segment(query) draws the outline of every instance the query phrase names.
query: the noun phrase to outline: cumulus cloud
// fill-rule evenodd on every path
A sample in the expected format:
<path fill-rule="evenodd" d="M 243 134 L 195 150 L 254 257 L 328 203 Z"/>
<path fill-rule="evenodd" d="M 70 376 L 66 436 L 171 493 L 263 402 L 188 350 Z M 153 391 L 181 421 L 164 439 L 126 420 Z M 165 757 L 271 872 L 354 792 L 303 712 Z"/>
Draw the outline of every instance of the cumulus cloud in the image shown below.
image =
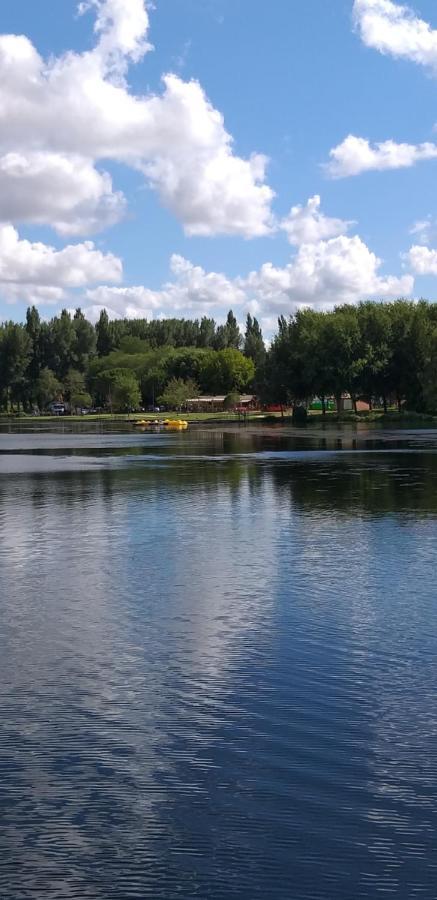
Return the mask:
<path fill-rule="evenodd" d="M 253 154 L 248 160 L 233 155 L 230 135 L 226 132 L 222 116 L 211 105 L 198 82 L 185 83 L 175 75 L 168 75 L 163 78 L 165 89 L 162 96 L 145 101 L 151 128 L 146 140 L 151 149 L 147 153 L 144 145 L 144 156 L 137 163 L 157 190 L 163 202 L 184 223 L 186 234 L 193 235 L 231 234 L 246 237 L 263 236 L 271 231 L 273 222 L 270 206 L 274 193 L 265 183 L 267 158 L 261 154 Z M 122 153 L 131 151 L 130 145 Z"/>
<path fill-rule="evenodd" d="M 0 156 L 17 153 L 25 158 L 38 153 L 41 167 L 44 155 L 48 154 L 47 167 L 55 164 L 54 157 L 60 154 L 59 171 L 72 156 L 71 167 L 79 157 L 89 169 L 82 190 L 83 202 L 93 208 L 99 175 L 94 168 L 96 162 L 110 160 L 121 162 L 143 173 L 149 185 L 156 189 L 164 205 L 178 217 L 188 234 L 206 235 L 229 234 L 253 237 L 268 233 L 272 226 L 271 203 L 274 191 L 265 183 L 267 158 L 257 152 L 246 159 L 236 155 L 221 114 L 210 102 L 200 84 L 195 81 L 186 82 L 175 75 L 165 75 L 161 93 L 141 96 L 131 93 L 124 77 L 127 63 L 140 58 L 148 48 L 147 38 L 148 17 L 143 0 L 90 0 L 79 9 L 95 8 L 98 41 L 93 50 L 81 54 L 70 52 L 54 59 L 44 60 L 26 36 L 0 35 L 0 82 L 2 86 L 0 105 Z M 66 187 L 61 225 L 74 233 L 87 228 L 87 219 L 70 196 L 71 173 L 66 172 Z M 120 194 L 113 197 L 107 176 L 105 185 L 100 182 L 101 194 L 121 211 Z M 105 202 L 90 219 L 95 223 L 108 224 Z M 30 203 L 26 221 L 31 218 L 32 208 Z"/>
<path fill-rule="evenodd" d="M 94 30 L 99 36 L 99 42 L 93 53 L 101 58 L 103 62 L 109 62 L 124 69 L 126 65 L 126 58 L 130 58 L 133 62 L 138 62 L 151 47 L 147 40 L 147 34 L 149 26 L 149 18 L 143 0 L 85 0 L 79 4 L 79 13 L 82 14 L 95 7 L 96 12 L 96 18 Z"/>
<path fill-rule="evenodd" d="M 102 286 L 86 291 L 87 313 L 91 318 L 97 318 L 102 308 L 115 317 L 141 317 L 152 318 L 176 315 L 196 317 L 204 315 L 216 314 L 220 315 L 232 307 L 243 306 L 247 298 L 243 285 L 237 279 L 233 280 L 221 273 L 207 272 L 199 266 L 194 265 L 180 255 L 174 254 L 169 262 L 174 279 L 166 283 L 157 291 L 142 286 L 126 287 L 114 287 Z"/>
<path fill-rule="evenodd" d="M 355 303 L 367 298 L 383 299 L 411 294 L 414 285 L 413 276 L 384 276 L 379 273 L 382 263 L 358 236 L 348 237 L 344 235 L 312 243 L 302 244 L 288 265 L 279 268 L 267 263 L 247 276 L 231 279 L 221 273 L 209 272 L 176 255 L 171 260 L 173 279 L 156 291 L 141 286 L 126 288 L 100 286 L 87 291 L 84 305 L 89 316 L 95 320 L 103 307 L 113 316 L 130 316 L 163 317 L 174 314 L 191 317 L 211 315 L 221 319 L 232 306 L 241 321 L 248 311 L 259 316 L 266 330 L 270 331 L 277 315 L 290 313 L 303 305 L 326 310 L 342 303 Z"/>
<path fill-rule="evenodd" d="M 386 298 L 410 294 L 413 288 L 413 279 L 409 274 L 401 277 L 379 275 L 381 261 L 358 236 L 348 237 L 343 235 L 324 241 L 302 245 L 293 260 L 283 268 L 276 268 L 270 263 L 265 264 L 259 272 L 250 274 L 246 285 L 253 290 L 262 306 L 272 311 L 283 312 L 290 306 L 294 308 L 305 305 L 321 308 L 330 308 L 341 303 L 355 303 L 364 298 Z"/>
<path fill-rule="evenodd" d="M 5 299 L 12 300 L 20 298 L 30 302 L 52 302 L 62 299 L 65 295 L 65 289 L 82 288 L 100 281 L 119 282 L 122 276 L 122 266 L 120 260 L 112 254 L 105 254 L 95 248 L 93 243 L 89 241 L 79 244 L 66 246 L 61 251 L 42 243 L 21 239 L 13 225 L 0 225 L 0 290 Z"/>
<path fill-rule="evenodd" d="M 357 175 L 367 171 L 406 168 L 413 166 L 418 162 L 437 158 L 437 144 L 428 142 L 417 145 L 396 142 L 389 140 L 379 143 L 372 144 L 366 139 L 349 134 L 344 141 L 330 151 L 330 162 L 324 167 L 332 178 L 340 178 Z"/>
<path fill-rule="evenodd" d="M 430 25 L 419 17 L 406 5 L 396 3 L 391 0 L 354 0 L 353 11 L 354 24 L 364 44 L 369 47 L 394 57 L 407 59 L 432 69 L 437 73 L 437 30 L 432 29 Z M 331 177 L 339 178 L 357 175 L 370 170 L 386 170 L 412 167 L 418 162 L 437 158 L 437 144 L 428 141 L 420 144 L 397 143 L 392 140 L 371 144 L 369 140 L 350 134 L 337 146 L 330 151 L 330 161 L 324 168 Z"/>
<path fill-rule="evenodd" d="M 247 310 L 257 314 L 267 323 L 280 312 L 286 313 L 303 304 L 324 308 L 345 302 L 354 303 L 364 297 L 385 297 L 411 293 L 413 276 L 387 277 L 380 274 L 381 262 L 359 238 L 344 235 L 351 223 L 323 215 L 317 194 L 304 206 L 294 206 L 280 225 L 297 251 L 289 263 L 281 268 L 268 263 L 245 278 L 230 279 L 222 273 L 208 272 L 179 256 L 171 257 L 172 278 L 157 291 L 145 286 L 121 287 L 121 262 L 114 255 L 102 253 L 89 241 L 59 249 L 19 239 L 14 223 L 52 224 L 62 235 L 88 234 L 121 219 L 125 210 L 125 198 L 113 186 L 106 168 L 109 161 L 119 162 L 142 174 L 147 184 L 157 191 L 163 204 L 176 215 L 189 235 L 233 234 L 248 238 L 268 234 L 276 228 L 271 209 L 273 192 L 266 182 L 267 158 L 257 152 L 245 158 L 237 155 L 222 116 L 196 80 L 187 82 L 173 74 L 166 74 L 158 93 L 134 94 L 126 79 L 128 66 L 142 58 L 150 48 L 148 40 L 149 20 L 144 0 L 86 0 L 80 4 L 80 13 L 95 12 L 95 47 L 83 53 L 70 52 L 45 61 L 27 37 L 0 34 L 0 221 L 12 223 L 0 225 L 0 288 L 6 298 L 64 299 L 71 289 L 83 288 L 88 311 L 95 316 L 104 305 L 114 315 L 157 317 L 170 314 L 223 316 L 232 305 L 243 316 Z M 330 165 L 347 166 L 347 158 L 334 148 Z M 381 156 L 385 145 L 368 146 L 368 152 Z"/>
<path fill-rule="evenodd" d="M 395 3 L 390 0 L 355 0 L 353 10 L 353 18 L 356 27 L 364 44 L 384 54 L 413 61 L 415 63 L 437 71 L 437 30 L 432 29 L 430 25 L 419 17 L 406 5 Z"/>
<path fill-rule="evenodd" d="M 413 245 L 410 249 L 407 255 L 407 259 L 414 272 L 420 275 L 437 275 L 437 250 L 428 247 L 422 244 L 423 245 Z"/>
<path fill-rule="evenodd" d="M 319 195 L 315 195 L 307 201 L 306 206 L 298 205 L 292 207 L 288 216 L 283 219 L 279 227 L 287 233 L 290 244 L 298 246 L 302 244 L 315 242 L 344 234 L 353 223 L 336 218 L 327 217 L 320 210 L 321 200 Z"/>
<path fill-rule="evenodd" d="M 62 235 L 90 234 L 118 221 L 123 217 L 126 205 L 123 193 L 113 191 L 111 178 L 108 173 L 97 171 L 89 160 L 79 156 L 37 151 L 25 154 L 18 152 L 10 152 L 0 157 L 0 221 L 8 221 L 15 224 L 26 223 L 52 226 Z"/>

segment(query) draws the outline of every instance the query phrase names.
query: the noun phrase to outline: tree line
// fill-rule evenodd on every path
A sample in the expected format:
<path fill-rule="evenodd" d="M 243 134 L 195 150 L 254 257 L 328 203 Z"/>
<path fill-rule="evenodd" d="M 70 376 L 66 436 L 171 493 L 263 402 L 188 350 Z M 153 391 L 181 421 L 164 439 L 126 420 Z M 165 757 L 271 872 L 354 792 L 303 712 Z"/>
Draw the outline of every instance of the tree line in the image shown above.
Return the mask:
<path fill-rule="evenodd" d="M 267 355 L 262 380 L 262 390 L 265 396 L 282 403 L 292 402 L 299 403 L 317 395 L 322 400 L 323 408 L 327 397 L 335 397 L 337 409 L 341 409 L 341 398 L 346 393 L 350 395 L 355 409 L 358 398 L 367 401 L 370 405 L 381 404 L 386 412 L 388 404 L 396 403 L 399 410 L 404 406 L 413 411 L 437 412 L 437 305 L 423 300 L 416 302 L 401 299 L 393 302 L 364 302 L 356 306 L 342 305 L 329 312 L 302 309 L 288 319 L 279 317 L 278 330 Z"/>
<path fill-rule="evenodd" d="M 72 410 L 91 406 L 123 411 L 162 402 L 177 409 L 189 398 L 203 394 L 227 394 L 251 389 L 255 385 L 257 368 L 262 367 L 265 357 L 265 347 L 259 323 L 248 314 L 243 337 L 233 312 L 229 311 L 225 324 L 217 324 L 213 319 L 205 317 L 200 320 L 169 319 L 160 321 L 134 320 L 110 320 L 105 309 L 94 327 L 79 308 L 73 315 L 66 309 L 49 321 L 42 321 L 35 306 L 27 310 L 25 323 L 6 322 L 0 325 L 0 408 L 4 413 L 36 410 L 43 411 L 54 401 L 67 402 Z"/>
<path fill-rule="evenodd" d="M 347 392 L 355 405 L 360 398 L 387 408 L 392 402 L 419 411 L 437 411 L 437 304 L 400 300 L 388 303 L 364 302 L 356 306 L 342 305 L 327 313 L 306 308 L 287 318 L 281 316 L 271 345 L 267 350 L 258 320 L 248 314 L 243 335 L 231 310 L 224 324 L 217 324 L 214 319 L 110 320 L 104 309 L 96 325 L 90 323 L 79 308 L 71 315 L 66 309 L 49 321 L 42 321 L 35 306 L 28 309 L 25 323 L 6 322 L 0 325 L 0 407 L 3 412 L 43 411 L 51 401 L 63 400 L 73 409 L 93 406 L 119 411 L 162 403 L 177 409 L 195 395 L 255 392 L 263 402 L 285 405 L 306 403 L 317 395 L 324 405 L 327 399 L 334 396 L 340 409 L 342 396 Z"/>

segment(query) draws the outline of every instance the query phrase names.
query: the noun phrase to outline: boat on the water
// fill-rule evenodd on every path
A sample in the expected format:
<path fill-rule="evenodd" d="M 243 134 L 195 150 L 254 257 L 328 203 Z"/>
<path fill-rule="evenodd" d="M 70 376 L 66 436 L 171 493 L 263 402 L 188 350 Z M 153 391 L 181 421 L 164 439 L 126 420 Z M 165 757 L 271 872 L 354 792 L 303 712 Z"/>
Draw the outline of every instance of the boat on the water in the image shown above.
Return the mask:
<path fill-rule="evenodd" d="M 138 420 L 133 423 L 134 427 L 151 428 L 163 428 L 177 430 L 184 430 L 188 428 L 188 422 L 185 420 L 176 419 L 154 420 Z"/>

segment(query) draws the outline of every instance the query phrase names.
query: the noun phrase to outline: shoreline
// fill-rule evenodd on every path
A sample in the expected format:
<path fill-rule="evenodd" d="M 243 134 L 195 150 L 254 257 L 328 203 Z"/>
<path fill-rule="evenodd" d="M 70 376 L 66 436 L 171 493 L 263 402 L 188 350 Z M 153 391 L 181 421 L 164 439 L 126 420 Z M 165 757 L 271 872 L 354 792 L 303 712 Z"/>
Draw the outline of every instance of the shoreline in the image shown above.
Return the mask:
<path fill-rule="evenodd" d="M 217 425 L 253 425 L 292 426 L 304 431 L 307 426 L 316 425 L 331 426 L 368 424 L 374 426 L 394 426 L 424 427 L 432 425 L 437 426 L 437 415 L 406 411 L 400 412 L 394 410 L 389 412 L 376 411 L 356 414 L 349 411 L 345 413 L 328 412 L 324 415 L 318 412 L 310 412 L 306 421 L 298 424 L 294 422 L 291 415 L 253 413 L 246 416 L 230 413 L 169 413 L 176 417 L 186 420 L 190 426 Z M 93 415 L 41 416 L 16 415 L 0 416 L 0 425 L 59 424 L 115 424 L 136 427 L 136 422 L 140 419 L 153 423 L 157 415 L 139 413 L 130 415 L 122 414 L 97 414 Z"/>

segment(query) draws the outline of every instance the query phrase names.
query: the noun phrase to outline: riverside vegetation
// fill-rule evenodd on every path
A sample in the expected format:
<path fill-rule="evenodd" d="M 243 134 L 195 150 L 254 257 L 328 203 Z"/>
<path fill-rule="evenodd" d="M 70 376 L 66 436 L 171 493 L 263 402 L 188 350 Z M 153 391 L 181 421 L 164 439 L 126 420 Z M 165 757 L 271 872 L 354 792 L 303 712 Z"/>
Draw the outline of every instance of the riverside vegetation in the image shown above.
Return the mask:
<path fill-rule="evenodd" d="M 279 317 L 277 333 L 267 351 L 258 320 L 248 314 L 244 336 L 231 310 L 225 324 L 219 325 L 212 319 L 110 320 L 104 309 L 96 325 L 90 323 L 79 308 L 72 316 L 66 309 L 47 322 L 42 321 L 35 306 L 28 309 L 25 323 L 4 322 L 0 327 L 0 409 L 6 414 L 43 410 L 54 400 L 66 400 L 72 410 L 94 406 L 120 412 L 160 403 L 178 409 L 191 397 L 204 394 L 233 395 L 253 390 L 263 402 L 285 405 L 302 403 L 318 395 L 324 411 L 326 398 L 335 397 L 338 405 L 343 393 L 349 393 L 355 408 L 358 399 L 381 404 L 386 411 L 389 402 L 419 412 L 437 412 L 437 304 L 399 300 L 391 303 L 364 302 L 356 306 L 342 305 L 327 313 L 305 309 L 288 318 Z"/>

